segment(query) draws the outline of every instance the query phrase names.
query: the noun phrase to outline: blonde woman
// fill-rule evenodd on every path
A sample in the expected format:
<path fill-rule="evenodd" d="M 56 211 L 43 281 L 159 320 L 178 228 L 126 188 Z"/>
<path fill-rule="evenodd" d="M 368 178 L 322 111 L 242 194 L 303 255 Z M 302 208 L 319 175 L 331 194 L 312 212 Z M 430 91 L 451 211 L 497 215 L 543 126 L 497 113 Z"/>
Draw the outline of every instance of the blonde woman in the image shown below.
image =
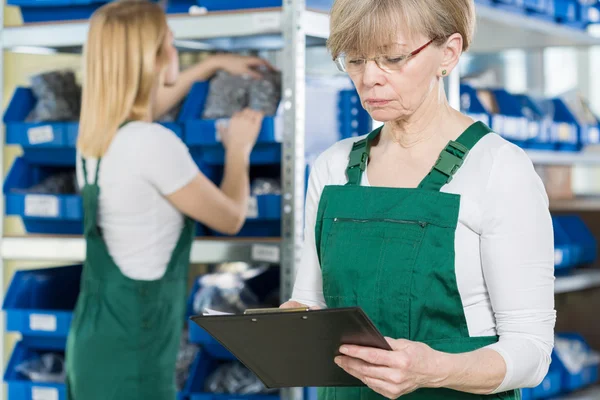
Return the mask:
<path fill-rule="evenodd" d="M 248 160 L 263 118 L 258 112 L 246 110 L 233 117 L 223 138 L 227 162 L 221 188 L 214 186 L 197 168 L 184 144 L 171 131 L 151 122 L 182 98 L 195 80 L 208 79 L 219 67 L 238 74 L 252 73 L 251 67 L 264 62 L 256 59 L 231 56 L 215 57 L 187 71 L 178 78 L 177 52 L 163 11 L 155 3 L 143 1 L 118 1 L 104 6 L 92 16 L 85 51 L 85 72 L 78 150 L 82 157 L 78 165 L 78 176 L 83 189 L 87 251 L 79 299 L 76 308 L 66 350 L 68 395 L 71 400 L 106 400 L 117 399 L 172 400 L 176 399 L 175 376 L 176 355 L 183 325 L 187 274 L 195 219 L 223 233 L 236 233 L 243 224 L 249 193 Z"/>
<path fill-rule="evenodd" d="M 546 193 L 526 153 L 448 105 L 442 79 L 454 71 L 462 53 L 468 49 L 474 32 L 475 12 L 473 0 L 336 0 L 331 13 L 331 33 L 328 46 L 339 68 L 350 76 L 368 113 L 385 126 L 361 138 L 342 141 L 320 155 L 311 173 L 306 206 L 306 235 L 304 257 L 298 271 L 293 297 L 284 307 L 304 306 L 331 307 L 361 306 L 388 339 L 391 351 L 347 345 L 340 348 L 341 355 L 331 360 L 369 388 L 323 388 L 320 393 L 320 400 L 397 398 L 419 400 L 520 399 L 519 388 L 536 386 L 542 381 L 550 365 L 555 320 L 553 234 Z"/>

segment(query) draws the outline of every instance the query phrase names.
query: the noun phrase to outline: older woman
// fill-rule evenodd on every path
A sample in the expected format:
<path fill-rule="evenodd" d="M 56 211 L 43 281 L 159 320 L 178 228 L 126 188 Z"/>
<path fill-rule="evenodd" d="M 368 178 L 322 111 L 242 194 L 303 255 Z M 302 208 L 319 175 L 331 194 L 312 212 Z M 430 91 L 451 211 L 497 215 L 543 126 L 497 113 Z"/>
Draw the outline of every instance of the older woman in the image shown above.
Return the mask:
<path fill-rule="evenodd" d="M 538 386 L 550 365 L 555 320 L 553 284 L 553 233 L 545 190 L 526 153 L 449 106 L 441 79 L 453 72 L 462 53 L 468 49 L 473 36 L 475 17 L 473 0 L 337 0 L 331 12 L 331 34 L 328 45 L 338 67 L 352 78 L 363 105 L 373 118 L 385 124 L 365 137 L 341 141 L 321 155 L 312 169 L 307 197 L 305 247 L 292 299 L 281 307 L 362 307 L 388 340 L 393 351 L 343 345 L 335 362 L 370 388 L 323 388 L 320 399 L 364 399 L 388 398 L 465 400 L 486 398 L 519 399 L 518 388 Z"/>

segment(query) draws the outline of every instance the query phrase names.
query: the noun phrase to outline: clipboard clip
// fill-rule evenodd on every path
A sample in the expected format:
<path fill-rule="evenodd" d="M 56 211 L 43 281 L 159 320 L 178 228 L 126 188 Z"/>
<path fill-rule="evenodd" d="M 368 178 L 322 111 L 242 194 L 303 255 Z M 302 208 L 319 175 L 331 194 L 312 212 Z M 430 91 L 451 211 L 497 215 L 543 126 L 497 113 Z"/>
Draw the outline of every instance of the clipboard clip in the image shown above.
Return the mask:
<path fill-rule="evenodd" d="M 288 308 L 284 309 L 280 308 L 264 308 L 248 309 L 244 311 L 244 315 L 263 314 L 285 313 L 292 312 L 306 312 L 311 309 L 307 307 L 302 307 L 300 308 Z"/>

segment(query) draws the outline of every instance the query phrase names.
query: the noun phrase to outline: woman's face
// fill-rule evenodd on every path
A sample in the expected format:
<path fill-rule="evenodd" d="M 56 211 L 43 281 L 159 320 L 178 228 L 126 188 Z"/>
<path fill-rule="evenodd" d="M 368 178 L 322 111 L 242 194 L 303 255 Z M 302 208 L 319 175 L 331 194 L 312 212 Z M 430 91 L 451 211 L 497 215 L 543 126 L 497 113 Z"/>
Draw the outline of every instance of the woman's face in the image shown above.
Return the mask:
<path fill-rule="evenodd" d="M 168 62 L 167 66 L 164 70 L 163 82 L 165 86 L 169 86 L 174 85 L 177 80 L 179 73 L 179 65 L 178 52 L 174 44 L 174 36 L 171 30 L 169 30 L 166 36 L 163 44 L 163 48 L 167 56 Z"/>
<path fill-rule="evenodd" d="M 413 114 L 422 104 L 436 86 L 440 72 L 440 65 L 443 59 L 443 49 L 432 43 L 400 65 L 399 69 L 388 71 L 382 69 L 373 61 L 367 61 L 362 68 L 362 71 L 349 74 L 357 89 L 363 106 L 375 120 L 382 122 L 403 119 Z M 368 55 L 347 55 L 347 62 L 351 62 L 353 57 L 372 57 L 383 56 L 382 60 L 389 60 L 389 65 L 427 44 L 431 39 L 422 35 L 414 35 L 414 39 L 409 40 L 403 35 L 399 35 L 397 42 L 379 51 L 375 51 Z"/>

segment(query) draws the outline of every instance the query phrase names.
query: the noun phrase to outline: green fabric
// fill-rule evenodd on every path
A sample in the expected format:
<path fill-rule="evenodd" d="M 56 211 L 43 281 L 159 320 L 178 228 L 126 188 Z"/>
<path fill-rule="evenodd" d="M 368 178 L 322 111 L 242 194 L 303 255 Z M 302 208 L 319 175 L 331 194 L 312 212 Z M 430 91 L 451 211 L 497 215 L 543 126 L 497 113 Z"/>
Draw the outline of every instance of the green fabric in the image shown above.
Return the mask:
<path fill-rule="evenodd" d="M 123 275 L 110 255 L 97 222 L 99 188 L 97 184 L 98 168 L 94 184 L 88 184 L 87 180 L 82 192 L 84 205 L 84 229 L 87 251 L 81 282 L 81 289 L 67 343 L 66 358 L 68 398 L 72 400 L 176 400 L 175 371 L 176 358 L 184 322 L 189 257 L 194 234 L 194 222 L 187 218 L 168 265 L 165 275 L 157 281 L 137 281 Z"/>
<path fill-rule="evenodd" d="M 328 308 L 361 306 L 384 336 L 423 342 L 437 350 L 450 353 L 460 353 L 472 351 L 496 342 L 498 337 L 470 337 L 456 280 L 454 243 L 460 204 L 460 195 L 439 192 L 440 183 L 451 177 L 434 168 L 417 189 L 402 189 L 358 186 L 365 168 L 355 167 L 356 160 L 365 156 L 353 156 L 348 170 L 360 171 L 347 186 L 326 186 L 321 197 L 315 230 L 317 249 L 322 270 L 324 295 Z M 446 389 L 422 389 L 401 398 L 411 400 L 429 400 L 520 399 L 520 391 L 515 391 L 489 396 L 474 395 Z M 384 398 L 366 387 L 352 388 L 319 388 L 319 400 L 378 399 Z M 460 159 L 490 130 L 484 125 L 476 122 L 456 142 L 466 147 L 462 155 L 456 154 Z M 369 143 L 380 133 L 377 129 L 356 151 L 369 150 Z M 455 174 L 460 166 L 452 169 Z"/>

